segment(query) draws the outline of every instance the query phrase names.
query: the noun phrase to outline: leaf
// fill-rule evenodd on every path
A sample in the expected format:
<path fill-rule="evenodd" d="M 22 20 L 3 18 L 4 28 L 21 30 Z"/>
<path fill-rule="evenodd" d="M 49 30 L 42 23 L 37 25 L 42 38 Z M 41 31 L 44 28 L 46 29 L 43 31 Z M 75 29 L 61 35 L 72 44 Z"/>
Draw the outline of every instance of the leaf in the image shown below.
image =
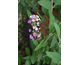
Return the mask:
<path fill-rule="evenodd" d="M 34 52 L 32 56 L 31 57 L 31 63 L 34 64 L 36 62 L 37 58 L 36 56 L 38 55 Z"/>
<path fill-rule="evenodd" d="M 43 7 L 42 6 L 42 10 L 45 15 L 49 18 L 49 14 L 48 9 L 47 9 Z"/>
<path fill-rule="evenodd" d="M 22 4 L 24 8 L 25 6 L 24 0 L 21 0 L 21 4 Z"/>
<path fill-rule="evenodd" d="M 42 44 L 41 47 L 45 47 L 48 43 L 49 42 L 46 42 Z"/>
<path fill-rule="evenodd" d="M 34 51 L 38 50 L 41 46 L 41 45 L 44 41 L 44 38 L 40 43 L 34 50 Z"/>
<path fill-rule="evenodd" d="M 23 59 L 28 60 L 32 59 L 31 58 L 30 56 L 25 56 L 27 57 L 23 57 Z"/>
<path fill-rule="evenodd" d="M 18 5 L 18 12 L 20 12 L 22 8 L 22 6 L 20 2 Z"/>
<path fill-rule="evenodd" d="M 51 33 L 54 28 L 54 24 L 55 18 L 53 15 L 51 10 L 49 10 L 49 14 L 50 20 L 49 29 L 49 33 Z"/>
<path fill-rule="evenodd" d="M 44 15 L 41 21 L 39 21 L 40 25 L 44 20 L 45 22 L 45 17 L 47 16 Z"/>
<path fill-rule="evenodd" d="M 32 50 L 36 49 L 35 48 L 35 45 L 34 45 L 32 40 L 30 38 L 30 45 Z"/>
<path fill-rule="evenodd" d="M 26 47 L 25 50 L 26 54 L 29 55 L 30 55 L 30 51 L 28 47 Z"/>
<path fill-rule="evenodd" d="M 51 58 L 54 63 L 59 63 L 59 62 L 61 59 L 61 55 L 60 54 L 56 52 L 52 52 L 46 51 L 46 55 L 47 54 L 49 58 Z"/>
<path fill-rule="evenodd" d="M 47 9 L 51 9 L 50 10 L 52 9 L 52 5 L 51 1 L 47 0 L 41 0 L 37 2 L 43 7 Z"/>
<path fill-rule="evenodd" d="M 55 9 L 55 6 L 60 5 L 61 5 L 61 0 L 54 0 L 52 1 L 56 4 L 53 6 Z"/>
<path fill-rule="evenodd" d="M 49 51 L 49 46 L 46 46 L 46 51 Z"/>
<path fill-rule="evenodd" d="M 33 3 L 31 3 L 31 5 L 33 9 L 33 11 L 37 12 L 38 10 L 35 4 Z"/>
<path fill-rule="evenodd" d="M 18 59 L 18 65 L 21 65 L 21 61 L 19 56 Z"/>
<path fill-rule="evenodd" d="M 45 48 L 42 48 L 42 52 L 45 52 Z"/>
<path fill-rule="evenodd" d="M 55 63 L 51 60 L 51 61 L 50 65 L 55 65 L 57 64 L 53 64 Z"/>
<path fill-rule="evenodd" d="M 39 53 L 37 61 L 41 61 L 40 60 L 42 56 L 42 50 L 40 50 Z"/>
<path fill-rule="evenodd" d="M 30 15 L 32 15 L 30 11 L 27 9 L 27 14 L 30 19 Z"/>
<path fill-rule="evenodd" d="M 51 48 L 56 44 L 57 40 L 56 36 L 54 34 L 54 36 L 51 43 L 50 48 Z"/>
<path fill-rule="evenodd" d="M 33 44 L 36 46 L 38 46 L 38 42 L 35 40 L 34 39 Z"/>
<path fill-rule="evenodd" d="M 54 26 L 58 35 L 59 37 L 60 35 L 60 28 L 54 21 Z"/>
<path fill-rule="evenodd" d="M 20 58 L 23 63 L 24 61 L 24 60 L 21 54 L 18 53 L 18 57 Z"/>
<path fill-rule="evenodd" d="M 27 59 L 25 65 L 31 65 L 31 64 Z"/>

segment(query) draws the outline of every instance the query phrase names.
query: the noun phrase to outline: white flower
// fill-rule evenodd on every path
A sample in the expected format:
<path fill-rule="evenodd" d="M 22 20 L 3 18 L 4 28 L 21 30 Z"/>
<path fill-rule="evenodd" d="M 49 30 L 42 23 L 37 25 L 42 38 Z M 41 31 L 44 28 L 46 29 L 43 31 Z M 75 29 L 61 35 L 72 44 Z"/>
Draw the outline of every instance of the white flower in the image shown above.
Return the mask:
<path fill-rule="evenodd" d="M 29 17 L 32 18 L 32 15 Z"/>
<path fill-rule="evenodd" d="M 40 16 L 36 15 L 37 18 L 40 18 L 38 17 Z"/>
<path fill-rule="evenodd" d="M 41 29 L 40 27 L 39 30 Z"/>
<path fill-rule="evenodd" d="M 35 30 L 37 31 L 38 29 L 36 26 Z"/>
<path fill-rule="evenodd" d="M 33 29 L 36 29 L 36 26 L 33 26 Z"/>
<path fill-rule="evenodd" d="M 37 22 L 37 26 L 39 26 L 39 22 Z"/>
<path fill-rule="evenodd" d="M 35 20 L 38 21 L 38 19 Z"/>
<path fill-rule="evenodd" d="M 37 20 L 42 20 L 40 18 Z"/>
<path fill-rule="evenodd" d="M 32 22 L 35 22 L 34 18 L 33 20 L 32 18 Z"/>

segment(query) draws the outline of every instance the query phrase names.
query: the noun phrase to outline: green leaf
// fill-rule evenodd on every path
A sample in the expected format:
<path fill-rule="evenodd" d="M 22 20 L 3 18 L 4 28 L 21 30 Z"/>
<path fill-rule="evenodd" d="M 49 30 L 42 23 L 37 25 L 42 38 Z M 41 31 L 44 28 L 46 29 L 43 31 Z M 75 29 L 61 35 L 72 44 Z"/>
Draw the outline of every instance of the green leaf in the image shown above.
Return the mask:
<path fill-rule="evenodd" d="M 51 61 L 50 65 L 56 65 L 52 60 Z"/>
<path fill-rule="evenodd" d="M 32 56 L 31 57 L 31 63 L 34 64 L 36 62 L 37 58 L 36 56 L 38 55 L 34 52 Z"/>
<path fill-rule="evenodd" d="M 20 2 L 18 5 L 18 12 L 20 12 L 22 8 L 22 6 Z"/>
<path fill-rule="evenodd" d="M 49 51 L 49 46 L 47 44 L 46 49 L 46 51 Z"/>
<path fill-rule="evenodd" d="M 30 38 L 30 45 L 32 50 L 34 50 L 36 46 L 34 45 L 32 40 Z"/>
<path fill-rule="evenodd" d="M 54 36 L 51 43 L 50 48 L 51 48 L 56 44 L 57 40 L 56 35 L 54 35 Z"/>
<path fill-rule="evenodd" d="M 31 3 L 31 5 L 33 9 L 33 11 L 37 12 L 38 10 L 35 4 L 33 3 Z"/>
<path fill-rule="evenodd" d="M 49 10 L 49 14 L 50 20 L 49 29 L 49 33 L 51 33 L 54 28 L 55 17 L 53 16 L 52 11 L 53 10 Z"/>
<path fill-rule="evenodd" d="M 32 15 L 30 11 L 27 9 L 27 14 L 30 19 L 30 15 Z"/>
<path fill-rule="evenodd" d="M 55 18 L 52 13 L 52 10 L 49 10 L 50 22 L 51 23 L 53 23 L 55 20 Z"/>
<path fill-rule="evenodd" d="M 60 35 L 60 28 L 54 21 L 54 26 L 58 35 L 59 37 Z"/>
<path fill-rule="evenodd" d="M 40 61 L 41 58 L 43 54 L 42 55 L 42 50 L 40 50 L 39 53 L 37 61 Z"/>
<path fill-rule="evenodd" d="M 48 9 L 47 9 L 43 7 L 42 6 L 42 10 L 45 15 L 49 18 L 49 14 Z"/>
<path fill-rule="evenodd" d="M 24 8 L 25 6 L 24 0 L 21 0 L 21 4 L 22 4 Z"/>
<path fill-rule="evenodd" d="M 47 9 L 51 9 L 50 10 L 52 9 L 52 4 L 50 0 L 41 0 L 37 2 L 43 7 Z"/>
<path fill-rule="evenodd" d="M 59 62 L 61 59 L 61 55 L 60 54 L 56 52 L 52 52 L 46 51 L 46 55 L 47 54 L 49 58 L 51 58 L 54 63 L 59 63 Z"/>
<path fill-rule="evenodd" d="M 19 56 L 18 59 L 18 65 L 21 65 L 21 61 Z"/>
<path fill-rule="evenodd" d="M 40 43 L 34 50 L 34 51 L 38 50 L 41 46 L 41 45 L 44 41 L 44 38 Z"/>
<path fill-rule="evenodd" d="M 30 63 L 27 59 L 25 65 L 31 65 L 31 61 Z"/>
<path fill-rule="evenodd" d="M 45 47 L 48 43 L 49 42 L 46 42 L 42 44 L 41 47 Z"/>
<path fill-rule="evenodd" d="M 44 20 L 45 22 L 45 17 L 47 16 L 44 15 L 41 21 L 39 21 L 40 25 Z"/>
<path fill-rule="evenodd" d="M 38 46 L 38 42 L 35 40 L 34 39 L 33 44 L 36 46 Z"/>
<path fill-rule="evenodd" d="M 42 52 L 45 52 L 45 48 L 42 48 Z"/>
<path fill-rule="evenodd" d="M 52 32 L 54 28 L 54 24 L 52 23 L 50 23 L 49 26 L 49 33 L 51 33 Z"/>
<path fill-rule="evenodd" d="M 28 47 L 26 47 L 25 50 L 26 54 L 29 55 L 30 55 L 30 51 Z"/>
<path fill-rule="evenodd" d="M 55 6 L 60 5 L 61 5 L 61 0 L 54 0 L 52 1 L 56 4 L 53 6 L 55 9 Z"/>
<path fill-rule="evenodd" d="M 30 56 L 25 56 L 27 57 L 23 57 L 23 59 L 28 60 L 32 59 L 31 58 Z"/>
<path fill-rule="evenodd" d="M 24 60 L 21 54 L 18 53 L 18 57 L 20 58 L 23 63 L 24 61 Z"/>

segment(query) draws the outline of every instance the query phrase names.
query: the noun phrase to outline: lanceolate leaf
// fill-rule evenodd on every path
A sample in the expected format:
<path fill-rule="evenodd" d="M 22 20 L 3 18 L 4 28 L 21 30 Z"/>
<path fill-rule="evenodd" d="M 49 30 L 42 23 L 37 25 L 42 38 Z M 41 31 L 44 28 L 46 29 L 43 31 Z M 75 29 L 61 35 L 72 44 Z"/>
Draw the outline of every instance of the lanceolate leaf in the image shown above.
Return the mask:
<path fill-rule="evenodd" d="M 51 43 L 50 48 L 51 48 L 56 44 L 57 40 L 56 36 L 54 34 L 54 36 Z"/>
<path fill-rule="evenodd" d="M 47 54 L 49 58 L 51 58 L 54 63 L 59 63 L 59 62 L 61 59 L 61 55 L 60 54 L 56 52 L 52 52 L 46 51 L 46 55 Z"/>
<path fill-rule="evenodd" d="M 30 11 L 27 9 L 27 14 L 30 19 L 30 15 L 32 15 Z"/>
<path fill-rule="evenodd" d="M 61 0 L 53 0 L 54 4 L 55 3 L 54 7 L 58 5 L 61 5 Z"/>
<path fill-rule="evenodd" d="M 54 26 L 58 35 L 59 37 L 60 35 L 60 28 L 54 21 Z"/>
<path fill-rule="evenodd" d="M 35 46 L 38 46 L 38 42 L 34 40 L 33 43 Z"/>
<path fill-rule="evenodd" d="M 36 55 L 37 56 L 38 55 L 34 52 L 32 56 L 31 57 L 31 61 L 33 65 L 36 61 L 37 59 Z"/>
<path fill-rule="evenodd" d="M 26 61 L 25 65 L 31 65 L 31 62 L 27 60 Z"/>
<path fill-rule="evenodd" d="M 34 50 L 34 51 L 38 50 L 41 46 L 41 45 L 44 41 L 44 38 L 40 43 Z"/>
<path fill-rule="evenodd" d="M 48 9 L 47 9 L 43 7 L 42 6 L 42 10 L 45 15 L 49 18 L 49 14 Z"/>
<path fill-rule="evenodd" d="M 30 51 L 28 47 L 26 47 L 25 50 L 26 54 L 29 55 L 30 55 Z"/>
<path fill-rule="evenodd" d="M 47 9 L 51 9 L 50 10 L 52 9 L 52 4 L 50 0 L 41 0 L 37 2 L 43 7 Z"/>

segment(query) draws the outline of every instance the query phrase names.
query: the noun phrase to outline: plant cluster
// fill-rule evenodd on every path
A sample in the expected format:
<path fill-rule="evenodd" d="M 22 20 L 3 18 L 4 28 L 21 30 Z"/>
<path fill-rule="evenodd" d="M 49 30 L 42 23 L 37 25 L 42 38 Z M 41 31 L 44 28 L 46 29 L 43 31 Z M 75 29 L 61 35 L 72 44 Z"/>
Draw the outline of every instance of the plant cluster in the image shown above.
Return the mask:
<path fill-rule="evenodd" d="M 22 22 L 25 21 L 26 15 L 28 16 L 30 20 L 27 20 L 27 24 L 28 23 L 33 26 L 31 27 L 34 29 L 29 28 L 28 31 L 31 34 L 29 35 L 30 41 L 30 45 L 32 49 L 32 51 L 31 53 L 29 47 L 22 46 L 25 48 L 25 52 L 27 55 L 28 56 L 24 56 L 19 53 L 18 54 L 18 65 L 22 65 L 20 64 L 25 65 L 23 64 L 28 65 L 61 65 L 61 22 L 57 19 L 59 15 L 60 17 L 61 15 L 60 16 L 61 12 L 61 0 L 20 0 L 18 4 L 18 9 L 19 7 L 18 11 L 20 15 L 20 12 L 24 18 L 23 18 L 19 21 L 20 23 L 18 29 L 19 27 L 18 35 L 19 33 L 19 40 L 21 40 L 20 32 L 21 30 Z M 40 24 L 44 22 L 45 20 L 45 16 L 47 16 L 48 17 L 50 22 L 49 21 L 49 25 L 45 28 L 49 29 L 48 34 L 48 35 L 44 37 L 43 34 L 40 29 Z M 38 10 L 37 6 L 39 5 L 41 8 L 41 10 L 44 14 L 44 16 L 42 17 Z M 55 12 L 53 10 L 53 8 L 57 9 L 59 13 L 58 15 L 54 15 L 51 13 Z M 35 13 L 35 12 L 37 13 L 33 15 L 32 11 L 33 12 Z M 52 4 L 55 3 L 54 5 Z"/>

